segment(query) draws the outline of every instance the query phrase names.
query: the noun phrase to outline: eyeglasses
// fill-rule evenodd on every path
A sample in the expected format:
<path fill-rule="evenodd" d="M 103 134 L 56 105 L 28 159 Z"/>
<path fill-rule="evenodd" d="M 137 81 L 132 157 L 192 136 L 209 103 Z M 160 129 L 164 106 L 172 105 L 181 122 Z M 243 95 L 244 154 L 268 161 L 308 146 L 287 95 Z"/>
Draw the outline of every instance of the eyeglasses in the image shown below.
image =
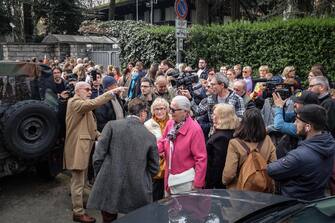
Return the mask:
<path fill-rule="evenodd" d="M 314 85 L 309 85 L 309 88 L 311 88 L 315 86 L 319 85 L 321 84 L 312 84 Z"/>
<path fill-rule="evenodd" d="M 149 88 L 150 86 L 141 85 L 141 88 Z"/>
<path fill-rule="evenodd" d="M 302 119 L 298 116 L 296 116 L 296 120 L 297 119 L 307 124 L 311 124 L 310 123 Z"/>
<path fill-rule="evenodd" d="M 170 106 L 170 111 L 171 113 L 175 113 L 177 111 L 184 110 L 182 109 L 175 109 L 171 107 Z"/>
<path fill-rule="evenodd" d="M 167 109 L 164 107 L 158 107 L 153 109 L 155 110 L 153 111 L 165 111 Z"/>

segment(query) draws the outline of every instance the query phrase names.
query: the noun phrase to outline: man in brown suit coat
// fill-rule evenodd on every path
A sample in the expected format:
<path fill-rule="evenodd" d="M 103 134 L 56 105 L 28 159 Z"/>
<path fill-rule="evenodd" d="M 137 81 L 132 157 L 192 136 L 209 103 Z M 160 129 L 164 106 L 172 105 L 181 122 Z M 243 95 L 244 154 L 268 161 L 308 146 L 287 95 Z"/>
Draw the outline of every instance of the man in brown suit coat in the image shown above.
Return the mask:
<path fill-rule="evenodd" d="M 100 134 L 97 130 L 97 125 L 92 110 L 93 110 L 111 100 L 115 95 L 117 93 L 124 89 L 121 87 L 113 89 L 94 99 L 90 99 L 91 93 L 91 86 L 85 82 L 78 82 L 75 87 L 75 94 L 73 98 L 69 99 L 67 106 L 66 121 L 66 135 L 64 151 L 64 168 L 71 170 L 72 175 L 71 182 L 71 193 L 73 209 L 73 220 L 80 222 L 95 222 L 95 219 L 86 214 L 83 207 L 83 193 L 90 154 L 93 144 Z"/>

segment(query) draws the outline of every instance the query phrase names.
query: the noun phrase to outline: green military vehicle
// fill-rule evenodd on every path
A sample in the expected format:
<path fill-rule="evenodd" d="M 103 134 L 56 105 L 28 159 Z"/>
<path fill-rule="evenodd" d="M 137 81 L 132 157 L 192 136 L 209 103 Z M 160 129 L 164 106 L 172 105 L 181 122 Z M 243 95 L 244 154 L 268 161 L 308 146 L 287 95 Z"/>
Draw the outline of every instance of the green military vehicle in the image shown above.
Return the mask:
<path fill-rule="evenodd" d="M 37 172 L 43 176 L 48 178 L 56 176 L 62 169 L 62 161 L 64 137 L 60 136 L 57 98 L 50 94 L 45 88 L 47 80 L 51 78 L 52 74 L 50 67 L 42 64 L 23 62 L 18 62 L 0 61 L 0 178 L 6 176 L 15 174 L 33 166 L 36 167 Z"/>

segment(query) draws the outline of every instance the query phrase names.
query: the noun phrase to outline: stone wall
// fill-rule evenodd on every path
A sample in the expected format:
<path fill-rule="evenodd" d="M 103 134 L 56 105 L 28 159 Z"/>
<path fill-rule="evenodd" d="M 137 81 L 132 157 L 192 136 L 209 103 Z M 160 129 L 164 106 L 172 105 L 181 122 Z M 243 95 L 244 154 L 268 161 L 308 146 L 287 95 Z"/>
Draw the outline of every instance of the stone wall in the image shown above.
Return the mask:
<path fill-rule="evenodd" d="M 6 60 L 29 60 L 34 57 L 38 58 L 39 59 L 43 59 L 45 55 L 46 57 L 51 58 L 55 57 L 55 49 L 54 51 L 55 46 L 51 44 L 32 44 L 27 43 L 23 44 L 11 43 L 4 43 L 6 44 L 2 44 L 3 52 L 3 59 Z"/>
<path fill-rule="evenodd" d="M 114 49 L 112 44 L 90 44 L 89 48 L 86 44 L 77 44 L 55 43 L 51 44 L 39 43 L 0 43 L 0 60 L 10 60 L 15 61 L 17 60 L 22 61 L 31 60 L 34 56 L 39 60 L 43 60 L 44 57 L 51 58 L 63 59 L 67 56 L 70 56 L 78 58 L 80 57 L 83 58 L 87 57 L 91 58 L 91 49 L 98 53 L 96 57 L 92 58 L 96 63 L 101 64 L 113 64 L 119 66 L 120 63 L 119 58 L 119 49 Z M 112 55 L 106 58 L 102 55 L 109 52 L 101 52 L 100 55 L 97 51 L 113 51 Z"/>
<path fill-rule="evenodd" d="M 82 44 L 48 44 L 26 43 L 22 44 L 16 43 L 2 43 L 0 46 L 2 49 L 0 52 L 0 54 L 2 50 L 2 55 L 1 59 L 6 60 L 29 60 L 35 56 L 38 60 L 42 60 L 45 56 L 48 58 L 55 58 L 62 59 L 69 55 L 75 57 L 79 57 L 83 58 L 88 56 L 88 53 L 86 49 L 86 45 Z"/>

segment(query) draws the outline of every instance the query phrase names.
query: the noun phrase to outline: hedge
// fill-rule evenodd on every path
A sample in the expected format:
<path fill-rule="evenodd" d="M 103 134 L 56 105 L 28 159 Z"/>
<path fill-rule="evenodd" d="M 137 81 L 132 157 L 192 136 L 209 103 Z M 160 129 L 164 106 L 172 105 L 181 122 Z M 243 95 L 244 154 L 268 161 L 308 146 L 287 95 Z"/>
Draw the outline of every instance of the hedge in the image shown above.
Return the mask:
<path fill-rule="evenodd" d="M 335 18 L 320 19 L 316 18 L 305 18 L 286 21 L 278 20 L 254 23 L 232 23 L 224 25 L 217 25 L 203 26 L 195 25 L 190 28 L 187 39 L 185 41 L 183 54 L 184 62 L 191 65 L 195 68 L 199 57 L 203 57 L 207 59 L 210 66 L 218 69 L 222 64 L 233 65 L 238 63 L 252 66 L 256 74 L 259 66 L 266 64 L 270 66 L 272 73 L 279 74 L 285 66 L 292 65 L 296 67 L 297 73 L 301 78 L 305 79 L 311 66 L 316 63 L 320 63 L 324 65 L 329 76 L 334 80 L 335 74 L 335 65 L 334 61 L 335 51 Z M 87 21 L 82 24 L 80 31 L 85 34 L 95 34 L 111 36 L 118 38 L 122 49 L 121 56 L 121 61 L 124 66 L 129 61 L 133 61 L 142 60 L 147 67 L 153 62 L 157 62 L 167 58 L 175 62 L 175 30 L 173 26 L 153 26 L 142 22 L 126 21 L 110 21 L 106 22 L 92 21 Z"/>

